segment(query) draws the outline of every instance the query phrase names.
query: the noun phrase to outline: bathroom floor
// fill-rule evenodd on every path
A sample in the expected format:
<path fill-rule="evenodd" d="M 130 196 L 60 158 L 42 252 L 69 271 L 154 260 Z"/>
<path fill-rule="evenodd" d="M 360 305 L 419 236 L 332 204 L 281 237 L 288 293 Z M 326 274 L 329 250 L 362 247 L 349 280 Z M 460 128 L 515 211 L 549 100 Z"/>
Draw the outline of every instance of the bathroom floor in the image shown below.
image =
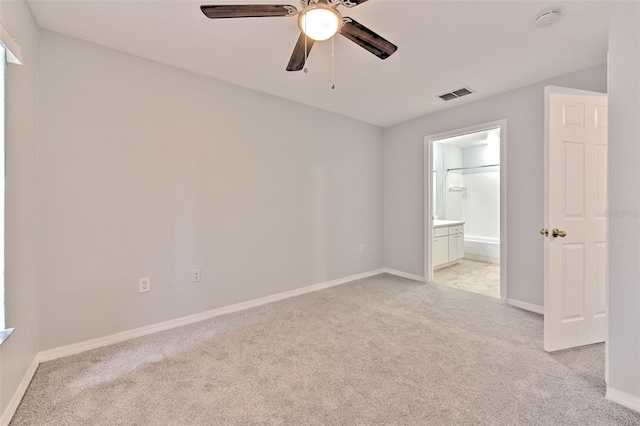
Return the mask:
<path fill-rule="evenodd" d="M 500 265 L 472 260 L 466 259 L 461 259 L 460 263 L 434 271 L 434 282 L 452 287 L 493 297 L 500 298 Z"/>

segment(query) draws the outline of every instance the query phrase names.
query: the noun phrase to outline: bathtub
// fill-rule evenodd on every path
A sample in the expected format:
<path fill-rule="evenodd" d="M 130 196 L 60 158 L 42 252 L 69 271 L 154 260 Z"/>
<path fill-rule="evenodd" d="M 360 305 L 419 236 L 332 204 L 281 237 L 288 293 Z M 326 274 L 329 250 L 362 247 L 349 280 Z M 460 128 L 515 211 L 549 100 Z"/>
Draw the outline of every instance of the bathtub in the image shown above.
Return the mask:
<path fill-rule="evenodd" d="M 500 240 L 496 238 L 491 238 L 466 235 L 464 237 L 464 258 L 497 264 L 500 264 Z"/>

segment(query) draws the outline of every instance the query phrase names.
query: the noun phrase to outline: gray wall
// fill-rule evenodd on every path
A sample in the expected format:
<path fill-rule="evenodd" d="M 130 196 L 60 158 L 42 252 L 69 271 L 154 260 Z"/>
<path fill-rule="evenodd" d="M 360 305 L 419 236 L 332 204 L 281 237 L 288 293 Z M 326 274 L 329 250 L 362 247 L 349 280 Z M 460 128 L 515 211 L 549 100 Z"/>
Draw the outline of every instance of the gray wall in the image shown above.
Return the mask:
<path fill-rule="evenodd" d="M 38 295 L 37 204 L 37 106 L 38 28 L 25 1 L 3 2 L 1 4 L 2 23 L 22 46 L 24 66 L 8 65 L 6 73 L 6 102 L 9 107 L 6 113 L 6 209 L 5 239 L 6 261 L 5 282 L 7 327 L 15 327 L 15 332 L 0 346 L 0 413 L 5 410 L 38 350 Z"/>
<path fill-rule="evenodd" d="M 173 68 L 44 30 L 40 39 L 40 114 L 39 137 L 40 207 L 40 350 L 44 350 L 383 267 L 383 131 L 378 127 Z M 138 293 L 138 277 L 151 276 L 151 293 Z M 202 284 L 190 283 L 191 269 L 202 269 Z M 358 254 L 358 244 L 365 244 L 365 254 Z"/>
<path fill-rule="evenodd" d="M 609 220 L 609 266 L 608 270 L 609 298 L 609 387 L 640 398 L 640 232 L 638 213 L 640 206 L 640 168 L 640 123 L 640 2 L 611 2 L 609 6 L 610 29 L 609 46 L 609 184 L 608 188 L 610 213 Z"/>
<path fill-rule="evenodd" d="M 487 99 L 425 116 L 384 129 L 384 221 L 384 258 L 386 267 L 422 276 L 424 272 L 424 209 L 423 204 L 424 182 L 424 136 L 502 119 L 507 119 L 507 192 L 508 298 L 543 306 L 543 242 L 537 230 L 543 225 L 543 173 L 544 85 L 554 85 L 602 92 L 606 92 L 606 66 L 602 65 L 512 91 Z"/>

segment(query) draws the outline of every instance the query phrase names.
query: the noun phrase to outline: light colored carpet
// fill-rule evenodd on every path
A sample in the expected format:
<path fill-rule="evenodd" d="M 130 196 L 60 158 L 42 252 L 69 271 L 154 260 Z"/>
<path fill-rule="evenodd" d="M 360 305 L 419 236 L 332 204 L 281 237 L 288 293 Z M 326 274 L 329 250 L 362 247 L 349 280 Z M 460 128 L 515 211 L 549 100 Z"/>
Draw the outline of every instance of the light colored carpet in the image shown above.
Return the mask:
<path fill-rule="evenodd" d="M 500 297 L 500 265 L 467 259 L 461 259 L 460 262 L 451 266 L 434 271 L 434 282 L 460 289 L 498 298 Z"/>
<path fill-rule="evenodd" d="M 11 425 L 218 425 L 229 424 L 346 425 L 383 424 L 418 425 L 640 425 L 640 414 L 604 399 L 604 357 L 602 344 L 549 356 L 542 349 L 542 317 L 503 304 L 496 299 L 443 286 L 419 283 L 385 274 L 322 291 L 41 364 Z"/>

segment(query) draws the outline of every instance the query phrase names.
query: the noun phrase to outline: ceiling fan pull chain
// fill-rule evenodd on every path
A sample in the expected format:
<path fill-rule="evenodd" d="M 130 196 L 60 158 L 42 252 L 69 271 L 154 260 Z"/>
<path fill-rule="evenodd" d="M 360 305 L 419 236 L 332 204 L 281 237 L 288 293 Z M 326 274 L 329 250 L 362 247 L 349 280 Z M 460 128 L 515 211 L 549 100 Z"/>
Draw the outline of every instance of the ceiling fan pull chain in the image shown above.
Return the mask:
<path fill-rule="evenodd" d="M 305 18 L 304 23 L 305 28 L 304 31 L 304 36 L 305 44 L 304 49 L 305 53 L 304 68 L 304 73 L 308 73 L 308 69 L 306 65 L 307 63 L 308 55 L 308 51 L 307 44 L 308 36 L 306 35 L 307 29 L 307 21 Z"/>
<path fill-rule="evenodd" d="M 331 81 L 332 79 L 331 89 L 334 90 L 335 88 L 335 36 L 331 38 L 332 42 L 332 51 L 331 72 Z"/>

